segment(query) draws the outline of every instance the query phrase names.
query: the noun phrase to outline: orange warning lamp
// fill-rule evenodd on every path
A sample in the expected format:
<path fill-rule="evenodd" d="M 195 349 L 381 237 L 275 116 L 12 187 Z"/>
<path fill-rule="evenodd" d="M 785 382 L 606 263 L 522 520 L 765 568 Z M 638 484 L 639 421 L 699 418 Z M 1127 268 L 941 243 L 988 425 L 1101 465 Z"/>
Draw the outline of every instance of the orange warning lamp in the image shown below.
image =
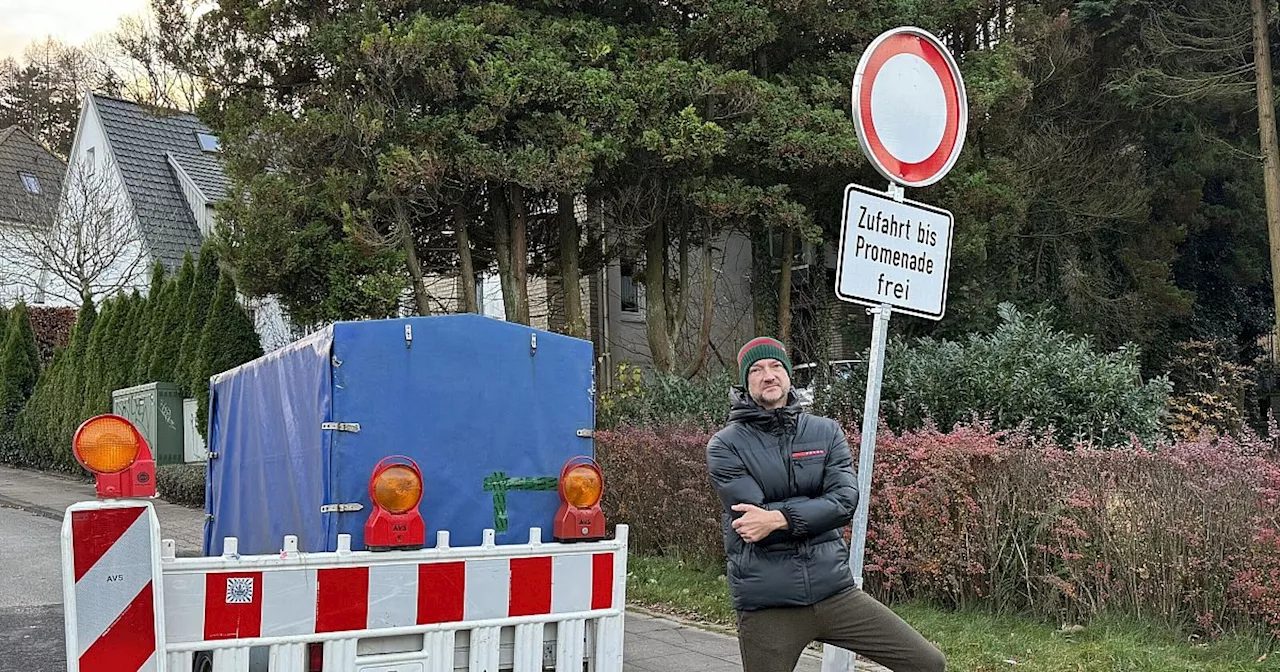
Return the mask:
<path fill-rule="evenodd" d="M 566 462 L 559 477 L 558 486 L 561 503 L 553 525 L 554 539 L 563 542 L 597 540 L 605 538 L 605 518 L 600 506 L 603 489 L 603 475 L 597 463 L 589 457 L 577 456 Z"/>
<path fill-rule="evenodd" d="M 85 421 L 77 430 L 73 439 L 73 452 L 80 464 L 95 475 L 97 496 L 101 498 L 133 498 L 152 497 L 156 494 L 155 483 L 155 462 L 149 445 L 131 422 L 119 415 L 103 414 Z"/>
<path fill-rule="evenodd" d="M 408 549 L 421 549 L 425 544 L 425 524 L 417 508 L 423 494 L 423 484 L 421 472 L 416 462 L 406 456 L 391 456 L 382 460 L 375 466 L 370 482 L 369 490 L 373 511 L 365 525 L 364 542 L 366 549 L 373 551 Z"/>

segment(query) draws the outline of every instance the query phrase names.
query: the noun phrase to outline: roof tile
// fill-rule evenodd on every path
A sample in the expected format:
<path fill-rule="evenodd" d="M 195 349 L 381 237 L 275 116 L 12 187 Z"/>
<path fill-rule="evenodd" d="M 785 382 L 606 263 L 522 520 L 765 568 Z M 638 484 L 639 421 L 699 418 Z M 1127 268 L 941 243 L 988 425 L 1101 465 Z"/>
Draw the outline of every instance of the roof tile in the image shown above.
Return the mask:
<path fill-rule="evenodd" d="M 227 190 L 227 181 L 216 155 L 202 150 L 196 134 L 212 132 L 192 114 L 147 108 L 135 103 L 93 94 L 103 128 L 139 220 L 143 235 L 156 258 L 172 269 L 180 265 L 186 252 L 199 250 L 202 238 L 177 178 L 166 158 L 170 154 L 196 184 L 205 198 L 215 202 L 223 199 Z"/>

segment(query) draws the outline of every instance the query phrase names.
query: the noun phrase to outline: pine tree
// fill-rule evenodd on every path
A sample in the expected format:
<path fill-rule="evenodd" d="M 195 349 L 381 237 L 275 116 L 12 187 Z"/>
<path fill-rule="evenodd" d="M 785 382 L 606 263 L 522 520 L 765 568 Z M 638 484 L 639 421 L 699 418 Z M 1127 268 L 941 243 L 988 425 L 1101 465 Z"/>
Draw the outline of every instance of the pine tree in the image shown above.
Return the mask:
<path fill-rule="evenodd" d="M 199 354 L 201 383 L 195 389 L 198 406 L 198 425 L 203 431 L 208 421 L 208 381 L 211 376 L 228 370 L 259 357 L 263 354 L 260 339 L 249 316 L 237 300 L 233 280 L 227 275 L 221 273 L 213 302 L 201 335 Z"/>
<path fill-rule="evenodd" d="M 13 429 L 16 418 L 33 393 L 38 380 L 40 368 L 38 350 L 25 303 L 19 302 L 10 313 L 3 348 L 0 352 L 0 433 L 7 433 Z"/>

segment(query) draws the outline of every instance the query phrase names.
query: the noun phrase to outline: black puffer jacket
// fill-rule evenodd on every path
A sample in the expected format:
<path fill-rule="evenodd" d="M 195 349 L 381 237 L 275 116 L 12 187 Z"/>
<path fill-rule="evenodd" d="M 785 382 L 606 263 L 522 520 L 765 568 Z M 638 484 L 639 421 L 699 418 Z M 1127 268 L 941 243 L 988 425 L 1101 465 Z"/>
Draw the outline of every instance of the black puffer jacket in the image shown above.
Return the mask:
<path fill-rule="evenodd" d="M 854 585 L 841 529 L 850 522 L 858 500 L 852 457 L 842 429 L 835 421 L 804 413 L 791 394 L 788 406 L 774 410 L 763 410 L 742 388 L 734 388 L 728 425 L 710 440 L 706 454 L 712 483 L 723 504 L 722 522 L 728 577 L 735 609 L 748 611 L 771 607 L 811 605 Z M 730 509 L 741 502 L 783 512 L 789 526 L 752 545 L 746 542 L 732 529 L 732 521 L 743 514 Z"/>

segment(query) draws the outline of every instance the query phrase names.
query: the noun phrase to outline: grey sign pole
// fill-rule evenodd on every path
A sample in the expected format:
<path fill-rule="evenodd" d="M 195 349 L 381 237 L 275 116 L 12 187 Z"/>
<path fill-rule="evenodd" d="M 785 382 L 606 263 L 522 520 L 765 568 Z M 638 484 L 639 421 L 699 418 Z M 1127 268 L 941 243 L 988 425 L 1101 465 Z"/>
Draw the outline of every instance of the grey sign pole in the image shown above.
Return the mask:
<path fill-rule="evenodd" d="M 858 484 L 859 498 L 853 522 L 852 546 L 850 552 L 851 569 L 858 587 L 862 589 L 864 560 L 869 513 L 869 507 L 883 373 L 888 325 L 892 309 L 887 304 L 867 310 L 875 314 L 862 427 L 858 471 Z"/>
<path fill-rule="evenodd" d="M 874 317 L 859 455 L 858 476 L 858 486 L 859 498 L 853 521 L 852 544 L 850 550 L 850 562 L 852 574 L 859 589 L 863 586 L 863 570 L 876 437 L 878 426 L 881 390 L 888 326 L 892 310 L 889 304 L 867 309 Z M 848 672 L 852 669 L 854 654 L 848 650 L 824 644 L 822 672 Z"/>

